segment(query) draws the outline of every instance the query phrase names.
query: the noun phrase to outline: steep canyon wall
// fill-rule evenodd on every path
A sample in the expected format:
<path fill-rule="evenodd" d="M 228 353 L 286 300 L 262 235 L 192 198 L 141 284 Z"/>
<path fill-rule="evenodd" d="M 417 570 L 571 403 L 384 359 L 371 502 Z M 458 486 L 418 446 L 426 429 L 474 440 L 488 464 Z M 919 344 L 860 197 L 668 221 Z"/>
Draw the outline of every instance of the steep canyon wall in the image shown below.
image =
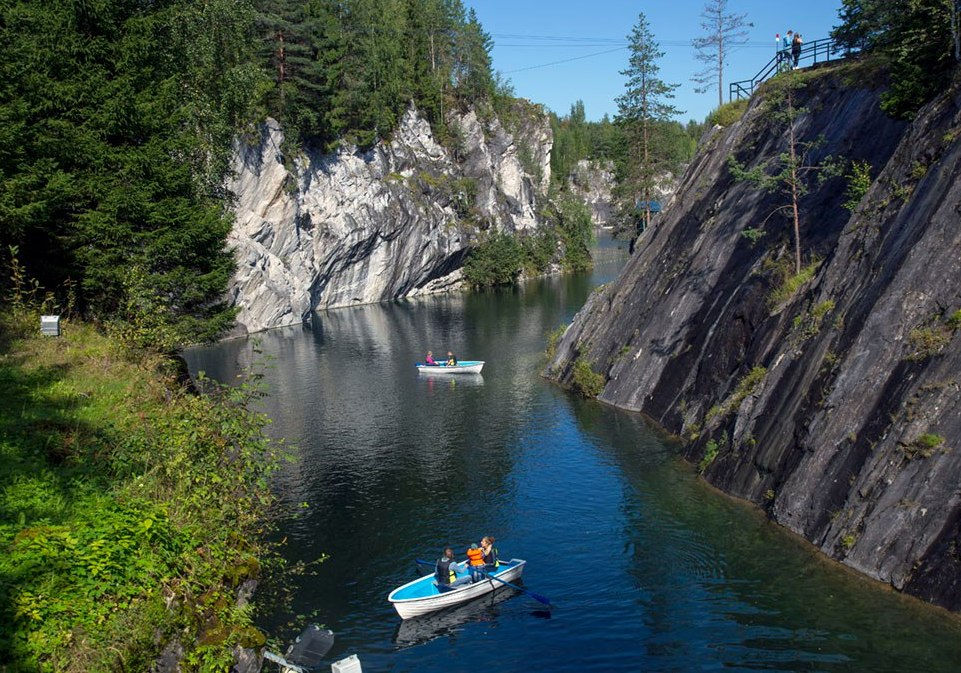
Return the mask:
<path fill-rule="evenodd" d="M 961 82 L 922 110 L 911 124 L 891 119 L 879 110 L 879 91 L 855 64 L 808 73 L 798 101 L 806 112 L 793 123 L 801 143 L 812 142 L 811 164 L 823 163 L 829 155 L 849 169 L 855 161 L 870 164 L 870 186 L 851 211 L 841 206 L 852 197 L 852 180 L 833 176 L 801 199 L 801 241 L 812 274 L 792 279 L 790 221 L 778 212 L 785 198 L 734 177 L 728 160 L 731 155 L 750 168 L 785 151 L 787 134 L 769 109 L 770 87 L 756 95 L 743 119 L 713 135 L 683 176 L 674 206 L 655 228 L 645 233 L 619 280 L 593 294 L 562 339 L 546 374 L 564 385 L 573 383 L 575 361 L 585 359 L 605 380 L 601 401 L 647 414 L 670 431 L 685 438 L 688 457 L 702 466 L 704 478 L 727 492 L 759 504 L 776 521 L 807 538 L 827 554 L 868 575 L 953 610 L 961 610 Z"/>
<path fill-rule="evenodd" d="M 550 180 L 550 155 L 553 139 L 547 117 L 537 107 L 518 103 L 510 133 L 497 118 L 481 119 L 474 111 L 449 116 L 453 140 L 441 145 L 427 122 L 411 107 L 390 139 L 364 152 L 348 148 L 331 155 L 307 149 L 295 157 L 284 157 L 282 129 L 272 119 L 263 124 L 257 137 L 236 143 L 232 180 L 228 186 L 234 197 L 235 225 L 229 239 L 239 265 L 229 288 L 229 299 L 239 310 L 236 335 L 305 321 L 313 310 L 382 301 L 447 289 L 461 284 L 461 266 L 470 247 L 487 230 L 522 232 L 540 227 L 538 210 Z"/>

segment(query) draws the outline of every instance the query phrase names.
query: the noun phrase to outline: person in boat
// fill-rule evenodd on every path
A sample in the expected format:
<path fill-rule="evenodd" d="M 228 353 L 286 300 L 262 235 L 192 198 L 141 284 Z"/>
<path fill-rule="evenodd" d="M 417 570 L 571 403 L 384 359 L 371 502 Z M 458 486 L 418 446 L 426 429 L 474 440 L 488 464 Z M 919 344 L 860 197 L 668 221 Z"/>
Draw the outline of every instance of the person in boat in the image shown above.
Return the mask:
<path fill-rule="evenodd" d="M 484 553 L 475 542 L 467 551 L 468 561 L 468 568 L 472 581 L 476 582 L 484 579 L 485 571 Z"/>
<path fill-rule="evenodd" d="M 480 549 L 483 553 L 483 558 L 485 565 L 485 570 L 488 572 L 494 572 L 499 566 L 498 553 L 496 547 L 494 547 L 495 538 L 491 536 L 485 536 L 481 541 Z"/>
<path fill-rule="evenodd" d="M 448 546 L 444 551 L 443 556 L 435 563 L 435 582 L 439 590 L 444 591 L 471 581 L 468 575 L 457 579 L 455 568 L 454 551 Z"/>
<path fill-rule="evenodd" d="M 437 364 L 432 355 L 432 351 L 428 350 L 425 359 L 425 364 L 431 366 L 436 366 Z"/>
<path fill-rule="evenodd" d="M 447 356 L 446 366 L 457 366 L 458 364 L 457 359 L 451 351 L 448 351 Z"/>

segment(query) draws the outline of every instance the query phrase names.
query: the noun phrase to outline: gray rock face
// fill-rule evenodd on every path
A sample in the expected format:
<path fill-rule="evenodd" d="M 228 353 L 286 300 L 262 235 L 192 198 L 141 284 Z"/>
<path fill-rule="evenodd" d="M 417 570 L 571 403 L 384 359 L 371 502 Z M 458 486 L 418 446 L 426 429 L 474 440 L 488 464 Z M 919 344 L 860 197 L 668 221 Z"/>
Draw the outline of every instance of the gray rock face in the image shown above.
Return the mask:
<path fill-rule="evenodd" d="M 592 222 L 595 227 L 612 226 L 614 215 L 613 190 L 615 186 L 614 166 L 612 161 L 600 161 L 583 159 L 578 162 L 568 178 L 568 185 L 572 193 L 581 198 L 591 210 Z"/>
<path fill-rule="evenodd" d="M 601 400 L 647 414 L 669 430 L 688 438 L 687 456 L 700 461 L 710 441 L 718 456 L 705 469 L 705 478 L 725 491 L 760 504 L 775 520 L 807 538 L 827 554 L 868 575 L 954 610 L 961 609 L 961 196 L 961 83 L 922 111 L 910 125 L 887 118 L 878 108 L 879 91 L 849 84 L 841 75 L 827 73 L 812 81 L 801 96 L 808 111 L 794 127 L 804 141 L 825 139 L 817 153 L 870 163 L 872 184 L 852 214 L 840 205 L 851 198 L 847 179 L 833 178 L 801 199 L 804 253 L 822 260 L 812 278 L 775 306 L 771 291 L 783 283 L 772 267 L 791 256 L 790 221 L 772 213 L 784 200 L 731 177 L 726 158 L 732 154 L 750 166 L 785 149 L 785 133 L 770 122 L 763 98 L 756 98 L 741 121 L 711 137 L 681 181 L 676 207 L 639 240 L 638 249 L 618 281 L 594 294 L 563 338 L 548 373 L 561 383 L 570 383 L 572 361 L 582 356 L 607 377 Z M 755 227 L 766 233 L 755 242 L 741 233 Z"/>
<path fill-rule="evenodd" d="M 530 231 L 539 226 L 538 204 L 550 180 L 551 129 L 545 114 L 524 105 L 512 135 L 496 119 L 481 121 L 474 112 L 452 116 L 448 121 L 456 139 L 454 151 L 436 142 L 428 123 L 412 108 L 404 115 L 390 142 L 384 142 L 365 152 L 344 150 L 333 155 L 308 151 L 286 163 L 282 151 L 283 131 L 275 121 L 268 120 L 252 143 L 237 141 L 230 190 L 234 196 L 235 225 L 229 239 L 239 266 L 229 288 L 229 299 L 238 307 L 237 334 L 306 321 L 312 310 L 376 302 L 455 288 L 461 284 L 460 269 L 470 245 L 482 231 L 492 228 L 509 232 Z"/>

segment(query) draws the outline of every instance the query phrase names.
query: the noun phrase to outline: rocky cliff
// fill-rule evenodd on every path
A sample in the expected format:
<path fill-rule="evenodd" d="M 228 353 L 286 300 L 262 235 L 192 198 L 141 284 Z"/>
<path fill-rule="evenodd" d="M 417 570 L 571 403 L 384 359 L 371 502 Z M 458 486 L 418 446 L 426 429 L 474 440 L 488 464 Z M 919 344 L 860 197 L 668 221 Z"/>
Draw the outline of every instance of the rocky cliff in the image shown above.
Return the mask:
<path fill-rule="evenodd" d="M 568 178 L 568 187 L 572 193 L 581 198 L 591 211 L 592 224 L 597 227 L 613 226 L 614 210 L 614 200 L 613 191 L 616 183 L 615 179 L 613 162 L 583 159 L 578 162 Z"/>
<path fill-rule="evenodd" d="M 568 177 L 568 189 L 590 207 L 593 226 L 598 227 L 616 227 L 617 208 L 614 191 L 617 184 L 614 163 L 608 160 L 599 160 L 581 159 L 575 166 Z M 656 175 L 652 198 L 660 202 L 665 211 L 673 206 L 675 194 L 678 187 L 678 180 L 674 173 L 667 171 Z M 643 198 L 639 194 L 634 197 L 639 200 Z"/>
<path fill-rule="evenodd" d="M 725 491 L 763 506 L 774 520 L 807 538 L 825 553 L 870 576 L 954 610 L 961 609 L 961 97 L 961 83 L 922 110 L 911 124 L 889 119 L 878 108 L 879 91 L 866 84 L 875 78 L 855 64 L 808 73 L 799 101 L 807 111 L 793 123 L 800 140 L 815 143 L 812 161 L 867 162 L 872 170 L 865 181 L 832 177 L 801 198 L 801 241 L 809 266 L 804 274 L 793 276 L 790 222 L 776 211 L 785 199 L 732 176 L 729 155 L 751 168 L 785 151 L 787 134 L 768 109 L 771 88 L 762 89 L 739 122 L 715 134 L 682 178 L 675 206 L 656 227 L 645 233 L 619 280 L 594 294 L 560 342 L 547 374 L 563 384 L 573 383 L 576 361 L 589 363 L 605 382 L 600 400 L 644 413 L 686 440 L 687 457 L 699 463 L 705 478 Z"/>
<path fill-rule="evenodd" d="M 453 140 L 441 145 L 426 122 L 413 108 L 407 112 L 390 140 L 365 151 L 346 149 L 332 155 L 308 150 L 295 157 L 283 156 L 283 130 L 269 119 L 252 141 L 237 141 L 230 191 L 234 194 L 235 225 L 229 239 L 237 260 L 237 271 L 230 285 L 229 298 L 238 308 L 238 334 L 305 321 L 313 310 L 375 302 L 448 289 L 461 283 L 460 269 L 470 245 L 488 229 L 512 232 L 529 231 L 539 226 L 538 207 L 550 181 L 549 156 L 553 140 L 547 117 L 537 108 L 519 101 L 512 115 L 512 133 L 495 118 L 481 119 L 474 112 L 452 115 L 448 121 Z"/>

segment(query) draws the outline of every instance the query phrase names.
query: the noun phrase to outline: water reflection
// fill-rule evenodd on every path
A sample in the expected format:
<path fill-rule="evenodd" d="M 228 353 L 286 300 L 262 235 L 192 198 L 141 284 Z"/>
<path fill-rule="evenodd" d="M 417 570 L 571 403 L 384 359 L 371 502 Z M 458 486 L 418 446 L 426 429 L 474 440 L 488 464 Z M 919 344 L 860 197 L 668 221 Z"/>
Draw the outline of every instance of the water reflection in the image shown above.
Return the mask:
<path fill-rule="evenodd" d="M 440 637 L 448 636 L 455 641 L 457 634 L 467 624 L 474 622 L 494 622 L 500 613 L 498 605 L 522 593 L 510 587 L 501 587 L 493 592 L 466 604 L 419 617 L 400 621 L 397 627 L 393 640 L 398 649 L 402 649 L 424 644 Z"/>
<path fill-rule="evenodd" d="M 671 443 L 649 429 L 640 417 L 574 398 L 539 378 L 546 335 L 558 325 L 569 322 L 595 285 L 612 280 L 623 259 L 615 254 L 591 275 L 535 280 L 517 289 L 467 295 L 451 295 L 319 313 L 311 325 L 260 334 L 260 350 L 273 358 L 265 409 L 275 421 L 270 432 L 295 444 L 299 461 L 285 466 L 276 479 L 277 492 L 294 516 L 282 524 L 289 559 L 309 561 L 330 553 L 315 575 L 298 578 L 293 609 L 299 615 L 321 610 L 317 618 L 339 634 L 332 656 L 358 652 L 367 671 L 459 671 L 480 663 L 497 671 L 774 670 L 953 670 L 961 659 L 961 640 L 956 621 L 836 568 L 746 506 L 723 497 L 699 481 Z M 502 557 L 526 558 L 525 585 L 555 602 L 551 619 L 539 619 L 529 599 L 504 592 L 431 619 L 402 624 L 386 600 L 387 592 L 415 577 L 414 558 L 436 558 L 449 543 L 458 552 L 487 533 L 496 536 Z M 189 365 L 227 382 L 257 357 L 250 339 L 187 353 Z M 420 376 L 413 365 L 428 349 L 486 361 L 482 378 Z M 261 626 L 282 639 L 289 613 L 262 615 Z"/>

